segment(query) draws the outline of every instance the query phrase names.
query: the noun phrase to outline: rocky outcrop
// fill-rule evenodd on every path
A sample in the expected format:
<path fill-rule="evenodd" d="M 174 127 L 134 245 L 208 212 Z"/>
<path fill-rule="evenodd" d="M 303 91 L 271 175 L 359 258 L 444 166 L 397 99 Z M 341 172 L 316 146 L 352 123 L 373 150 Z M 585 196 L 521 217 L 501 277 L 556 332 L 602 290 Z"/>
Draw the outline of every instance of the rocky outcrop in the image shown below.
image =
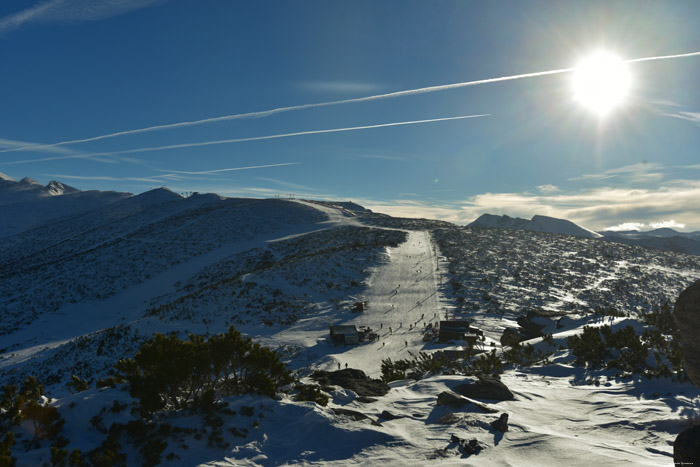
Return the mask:
<path fill-rule="evenodd" d="M 676 302 L 673 313 L 681 335 L 686 372 L 691 380 L 696 386 L 700 387 L 700 279 L 681 292 Z M 674 465 L 700 465 L 700 424 L 680 433 L 674 442 Z"/>
<path fill-rule="evenodd" d="M 673 449 L 674 465 L 691 465 L 700 466 L 700 425 L 697 425 L 680 433 L 674 442 Z"/>
<path fill-rule="evenodd" d="M 453 390 L 463 396 L 476 399 L 481 399 L 501 401 L 514 399 L 514 395 L 503 382 L 492 376 L 485 375 L 478 376 L 478 380 L 456 386 Z"/>
<path fill-rule="evenodd" d="M 331 372 L 323 371 L 317 371 L 310 377 L 323 386 L 332 385 L 339 386 L 353 391 L 360 396 L 384 396 L 391 388 L 383 381 L 369 378 L 363 371 L 356 369 L 343 369 Z"/>
<path fill-rule="evenodd" d="M 689 377 L 696 386 L 700 387 L 700 280 L 694 283 L 683 291 L 679 296 L 675 304 L 673 314 L 679 328 L 682 342 L 686 370 Z"/>
<path fill-rule="evenodd" d="M 443 391 L 438 395 L 437 402 L 437 406 L 445 406 L 455 408 L 459 408 L 464 406 L 470 403 L 469 400 L 453 392 L 447 391 Z"/>

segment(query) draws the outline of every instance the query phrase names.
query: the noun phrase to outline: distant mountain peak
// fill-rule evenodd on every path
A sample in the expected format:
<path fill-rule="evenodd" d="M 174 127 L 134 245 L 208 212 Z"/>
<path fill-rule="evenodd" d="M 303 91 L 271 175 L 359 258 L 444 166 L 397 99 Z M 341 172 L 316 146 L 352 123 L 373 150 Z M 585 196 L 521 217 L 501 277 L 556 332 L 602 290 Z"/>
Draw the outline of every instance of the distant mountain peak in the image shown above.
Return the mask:
<path fill-rule="evenodd" d="M 0 181 L 10 181 L 14 182 L 15 180 L 11 177 L 10 177 L 5 174 L 0 172 Z"/>
<path fill-rule="evenodd" d="M 54 196 L 58 195 L 76 193 L 80 191 L 80 190 L 57 181 L 52 180 L 45 186 L 49 194 Z"/>
<path fill-rule="evenodd" d="M 513 218 L 507 215 L 494 215 L 486 213 L 482 215 L 476 220 L 468 225 L 468 227 L 499 228 L 534 231 L 570 235 L 587 238 L 599 238 L 603 236 L 567 220 L 540 215 L 536 215 L 530 220 L 519 218 Z"/>
<path fill-rule="evenodd" d="M 40 183 L 33 179 L 29 177 L 25 177 L 18 182 L 20 186 L 27 187 L 38 186 L 42 186 Z"/>

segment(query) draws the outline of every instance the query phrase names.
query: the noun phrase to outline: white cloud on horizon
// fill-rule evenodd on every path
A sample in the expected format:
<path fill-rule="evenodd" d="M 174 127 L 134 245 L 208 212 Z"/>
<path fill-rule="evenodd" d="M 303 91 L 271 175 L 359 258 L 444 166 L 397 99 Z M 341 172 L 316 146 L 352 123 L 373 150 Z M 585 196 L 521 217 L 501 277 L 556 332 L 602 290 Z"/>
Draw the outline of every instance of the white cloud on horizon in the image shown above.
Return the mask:
<path fill-rule="evenodd" d="M 123 14 L 133 10 L 144 8 L 165 0 L 46 0 L 37 3 L 33 6 L 13 14 L 0 18 L 0 33 L 6 33 L 21 27 L 26 24 L 37 23 L 70 23 L 99 20 Z"/>
<path fill-rule="evenodd" d="M 672 219 L 670 220 L 645 223 L 635 222 L 630 222 L 608 227 L 602 230 L 611 231 L 627 231 L 632 230 L 645 231 L 664 228 L 668 228 L 676 230 L 685 230 L 686 224 L 676 222 L 676 221 Z"/>
<path fill-rule="evenodd" d="M 654 189 L 638 189 L 607 187 L 591 188 L 568 192 L 555 192 L 535 194 L 527 192 L 515 193 L 485 193 L 472 196 L 461 202 L 425 202 L 403 199 L 388 201 L 364 200 L 365 206 L 378 212 L 404 217 L 414 217 L 438 219 L 460 224 L 470 223 L 484 213 L 499 215 L 505 214 L 515 217 L 530 218 L 536 214 L 566 219 L 593 230 L 602 230 L 611 226 L 634 223 L 642 225 L 669 226 L 679 229 L 689 226 L 700 230 L 700 212 L 695 208 L 700 197 L 700 181 L 688 180 L 675 180 Z M 662 219 L 682 219 L 681 223 Z"/>

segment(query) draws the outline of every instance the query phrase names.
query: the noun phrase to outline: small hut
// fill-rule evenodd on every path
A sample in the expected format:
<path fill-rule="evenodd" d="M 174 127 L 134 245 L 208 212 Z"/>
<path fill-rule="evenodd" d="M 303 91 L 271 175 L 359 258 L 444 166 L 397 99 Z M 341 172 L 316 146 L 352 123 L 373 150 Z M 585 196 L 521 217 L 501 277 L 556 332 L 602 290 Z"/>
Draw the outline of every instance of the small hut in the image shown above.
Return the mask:
<path fill-rule="evenodd" d="M 349 345 L 353 344 L 357 344 L 359 340 L 358 331 L 355 325 L 339 325 L 335 326 L 330 326 L 330 333 L 331 341 L 336 345 L 340 344 Z"/>
<path fill-rule="evenodd" d="M 483 331 L 477 328 L 470 326 L 469 321 L 465 320 L 453 320 L 449 321 L 440 321 L 439 328 L 439 335 L 438 339 L 440 343 L 445 343 L 454 340 L 466 340 L 471 345 L 475 344 L 479 336 L 483 336 Z"/>

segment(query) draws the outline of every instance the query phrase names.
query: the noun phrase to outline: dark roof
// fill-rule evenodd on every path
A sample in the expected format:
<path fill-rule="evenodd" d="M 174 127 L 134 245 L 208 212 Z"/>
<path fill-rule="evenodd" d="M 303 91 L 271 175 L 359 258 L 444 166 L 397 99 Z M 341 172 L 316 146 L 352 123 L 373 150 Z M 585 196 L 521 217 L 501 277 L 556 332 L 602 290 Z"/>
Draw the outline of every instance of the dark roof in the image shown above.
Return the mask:
<path fill-rule="evenodd" d="M 331 333 L 335 334 L 339 334 L 354 333 L 358 332 L 356 327 L 353 325 L 338 325 L 336 326 L 331 326 L 330 331 L 331 329 Z"/>

